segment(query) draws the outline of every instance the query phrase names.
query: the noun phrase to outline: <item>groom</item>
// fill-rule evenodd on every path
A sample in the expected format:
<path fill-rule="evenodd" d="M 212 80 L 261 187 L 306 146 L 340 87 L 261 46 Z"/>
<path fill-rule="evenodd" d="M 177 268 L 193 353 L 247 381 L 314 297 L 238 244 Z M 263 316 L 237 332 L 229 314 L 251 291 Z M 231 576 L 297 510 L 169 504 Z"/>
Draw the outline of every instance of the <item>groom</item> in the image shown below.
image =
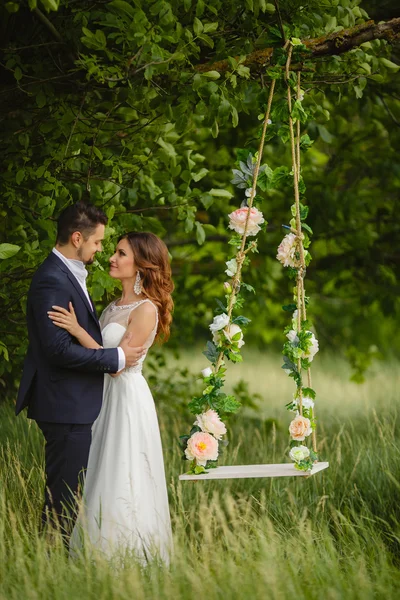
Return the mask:
<path fill-rule="evenodd" d="M 101 409 L 104 373 L 116 373 L 124 368 L 135 365 L 142 354 L 143 348 L 130 348 L 128 337 L 123 340 L 118 348 L 96 350 L 83 348 L 67 331 L 55 326 L 46 313 L 55 305 L 68 308 L 69 302 L 73 304 L 79 324 L 101 345 L 102 337 L 97 314 L 86 287 L 87 272 L 85 266 L 93 263 L 96 252 L 101 252 L 107 217 L 101 210 L 90 204 L 80 202 L 65 209 L 59 216 L 56 246 L 34 275 L 28 295 L 27 308 L 27 319 L 29 344 L 16 404 L 16 415 L 28 406 L 28 418 L 35 419 L 46 440 L 45 459 L 46 483 L 45 501 L 42 518 L 44 524 L 52 514 L 53 522 L 59 521 L 64 532 L 70 532 L 76 510 L 75 499 L 81 471 L 86 468 L 91 441 L 91 428 Z"/>

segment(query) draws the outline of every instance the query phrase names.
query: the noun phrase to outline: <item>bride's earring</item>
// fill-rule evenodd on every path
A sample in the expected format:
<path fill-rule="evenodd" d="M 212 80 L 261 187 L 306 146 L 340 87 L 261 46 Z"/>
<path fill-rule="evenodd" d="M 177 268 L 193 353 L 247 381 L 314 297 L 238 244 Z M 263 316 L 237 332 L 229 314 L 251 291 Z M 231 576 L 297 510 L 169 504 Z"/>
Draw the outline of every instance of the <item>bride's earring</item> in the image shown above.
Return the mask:
<path fill-rule="evenodd" d="M 134 286 L 134 291 L 136 295 L 140 295 L 142 292 L 141 278 L 140 275 L 139 271 L 137 271 L 136 278 Z"/>

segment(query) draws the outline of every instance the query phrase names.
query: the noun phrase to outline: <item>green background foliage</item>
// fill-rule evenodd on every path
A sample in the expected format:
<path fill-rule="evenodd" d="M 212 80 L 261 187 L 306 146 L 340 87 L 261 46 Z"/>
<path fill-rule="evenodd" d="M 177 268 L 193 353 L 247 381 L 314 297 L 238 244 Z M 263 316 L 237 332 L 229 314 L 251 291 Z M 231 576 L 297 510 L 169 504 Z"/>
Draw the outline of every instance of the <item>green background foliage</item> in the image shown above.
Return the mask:
<path fill-rule="evenodd" d="M 244 200 L 230 182 L 239 148 L 254 151 L 258 144 L 259 114 L 264 111 L 270 77 L 282 74 L 282 34 L 302 40 L 361 26 L 370 17 L 387 20 L 395 16 L 395 2 L 376 3 L 354 0 L 294 1 L 279 2 L 281 21 L 274 4 L 259 0 L 198 0 L 107 2 L 33 0 L 1 4 L 1 31 L 0 236 L 3 244 L 0 248 L 0 355 L 0 382 L 9 395 L 14 396 L 26 347 L 25 299 L 32 274 L 54 245 L 56 216 L 70 202 L 85 198 L 104 208 L 110 218 L 105 249 L 91 273 L 90 288 L 99 309 L 116 294 L 115 283 L 107 276 L 107 258 L 119 233 L 129 230 L 149 230 L 163 237 L 170 249 L 176 286 L 174 330 L 171 345 L 188 347 L 204 335 L 212 316 L 216 297 L 221 296 L 227 253 L 227 214 Z M 310 213 L 307 221 L 314 232 L 313 259 L 307 271 L 307 291 L 313 299 L 309 310 L 322 347 L 346 352 L 358 378 L 371 357 L 400 352 L 398 339 L 399 291 L 399 250 L 395 243 L 399 229 L 400 144 L 399 119 L 398 42 L 390 38 L 371 41 L 344 54 L 314 58 L 306 53 L 297 55 L 303 67 L 304 110 L 310 115 L 303 127 L 304 141 L 303 176 Z M 287 317 L 280 306 L 291 298 L 291 288 L 274 256 L 290 216 L 293 192 L 289 181 L 290 156 L 286 126 L 287 111 L 282 88 L 273 107 L 272 124 L 263 160 L 274 172 L 273 185 L 265 185 L 260 207 L 269 223 L 266 234 L 259 236 L 259 251 L 245 273 L 245 281 L 257 289 L 257 295 L 248 294 L 246 315 L 252 319 L 245 340 L 261 347 L 279 347 Z M 244 65 L 246 54 L 274 46 L 273 59 L 255 68 Z M 229 67 L 200 72 L 199 65 L 227 59 Z"/>

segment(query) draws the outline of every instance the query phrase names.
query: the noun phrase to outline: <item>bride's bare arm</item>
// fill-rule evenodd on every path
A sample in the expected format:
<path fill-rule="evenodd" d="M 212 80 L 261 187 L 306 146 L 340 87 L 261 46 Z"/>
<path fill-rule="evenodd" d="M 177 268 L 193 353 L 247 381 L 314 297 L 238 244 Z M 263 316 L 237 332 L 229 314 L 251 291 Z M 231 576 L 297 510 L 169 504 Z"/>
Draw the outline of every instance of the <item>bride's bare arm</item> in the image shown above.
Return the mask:
<path fill-rule="evenodd" d="M 48 315 L 55 325 L 68 331 L 71 335 L 77 339 L 81 346 L 91 349 L 97 349 L 102 348 L 78 323 L 72 303 L 70 301 L 69 306 L 69 311 L 59 306 L 52 306 L 53 311 L 48 311 Z"/>
<path fill-rule="evenodd" d="M 154 306 L 148 302 L 145 302 L 132 311 L 130 317 L 127 329 L 127 333 L 131 334 L 129 345 L 134 347 L 137 346 L 143 346 L 156 324 L 156 310 Z"/>

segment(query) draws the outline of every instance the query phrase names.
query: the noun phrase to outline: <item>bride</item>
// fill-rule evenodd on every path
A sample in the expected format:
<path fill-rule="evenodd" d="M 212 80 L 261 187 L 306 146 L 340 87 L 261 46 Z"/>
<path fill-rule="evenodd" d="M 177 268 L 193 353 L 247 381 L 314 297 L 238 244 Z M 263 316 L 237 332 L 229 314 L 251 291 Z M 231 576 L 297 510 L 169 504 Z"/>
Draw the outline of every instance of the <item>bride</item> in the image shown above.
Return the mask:
<path fill-rule="evenodd" d="M 142 562 L 156 555 L 168 563 L 171 547 L 171 528 L 160 434 L 154 402 L 148 385 L 142 374 L 142 366 L 149 348 L 157 338 L 163 341 L 168 340 L 173 306 L 171 295 L 173 287 L 167 249 L 163 241 L 151 233 L 130 232 L 121 238 L 110 261 L 110 276 L 121 281 L 123 290 L 121 299 L 111 302 L 100 317 L 104 348 L 117 347 L 123 336 L 130 336 L 130 346 L 144 346 L 145 350 L 138 364 L 113 375 L 105 374 L 102 410 L 93 426 L 92 439 L 83 497 L 83 507 L 72 534 L 70 548 L 72 553 L 83 546 L 83 537 L 107 555 L 129 550 Z M 100 347 L 86 331 L 80 327 L 70 302 L 69 311 L 55 306 L 49 316 L 56 325 L 65 329 L 87 348 Z"/>

